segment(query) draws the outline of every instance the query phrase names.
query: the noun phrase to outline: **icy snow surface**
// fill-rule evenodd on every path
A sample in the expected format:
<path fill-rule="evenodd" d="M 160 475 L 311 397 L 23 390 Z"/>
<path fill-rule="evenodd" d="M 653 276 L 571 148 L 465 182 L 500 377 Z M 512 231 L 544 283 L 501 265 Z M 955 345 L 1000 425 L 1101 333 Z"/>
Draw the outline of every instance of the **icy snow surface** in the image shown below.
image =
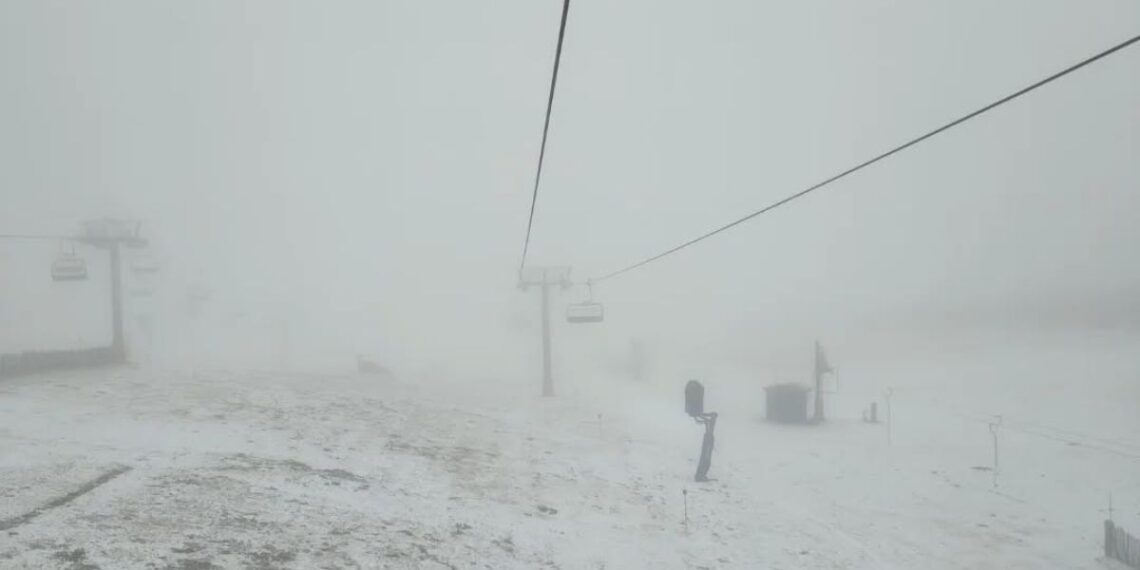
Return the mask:
<path fill-rule="evenodd" d="M 763 423 L 760 386 L 727 396 L 708 378 L 710 407 L 722 407 L 712 472 L 715 483 L 691 484 L 701 429 L 681 413 L 680 381 L 659 390 L 616 380 L 603 391 L 574 391 L 553 399 L 535 398 L 536 386 L 488 382 L 427 383 L 388 377 L 215 371 L 183 372 L 115 369 L 33 376 L 0 383 L 0 568 L 30 568 L 1114 568 L 1100 557 L 1100 532 L 1109 490 L 1116 494 L 1119 521 L 1140 528 L 1140 433 L 1136 432 L 1136 385 L 1102 387 L 1105 393 L 1056 385 L 1049 425 L 1017 404 L 1017 386 L 1002 386 L 1009 394 L 998 485 L 994 488 L 986 410 L 969 409 L 969 390 L 938 390 L 938 378 L 895 391 L 893 445 L 887 446 L 885 426 L 859 422 L 858 407 L 881 393 L 879 386 L 841 387 L 829 403 L 835 419 L 814 428 Z M 1107 424 L 1065 424 L 1064 410 L 1084 406 L 1080 394 L 1107 404 L 1093 415 Z M 894 370 L 864 368 L 865 375 L 905 376 L 896 363 Z"/>

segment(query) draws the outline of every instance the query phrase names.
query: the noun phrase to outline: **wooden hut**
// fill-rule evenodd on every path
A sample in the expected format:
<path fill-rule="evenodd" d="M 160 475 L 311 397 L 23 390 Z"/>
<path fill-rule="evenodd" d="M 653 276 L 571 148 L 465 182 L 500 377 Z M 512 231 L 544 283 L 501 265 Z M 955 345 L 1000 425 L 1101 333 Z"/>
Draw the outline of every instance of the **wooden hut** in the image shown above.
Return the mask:
<path fill-rule="evenodd" d="M 789 423 L 804 424 L 808 423 L 808 415 L 807 410 L 810 388 L 801 384 L 786 383 L 773 385 L 765 387 L 766 399 L 766 417 L 768 421 L 783 423 Z"/>

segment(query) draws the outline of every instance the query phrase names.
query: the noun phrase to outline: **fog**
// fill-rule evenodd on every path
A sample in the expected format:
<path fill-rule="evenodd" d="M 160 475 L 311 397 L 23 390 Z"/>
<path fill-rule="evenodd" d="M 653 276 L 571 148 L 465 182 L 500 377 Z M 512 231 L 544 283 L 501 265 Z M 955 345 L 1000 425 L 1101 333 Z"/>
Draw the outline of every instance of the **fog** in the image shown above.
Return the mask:
<path fill-rule="evenodd" d="M 557 3 L 346 2 L 337 4 L 200 2 L 176 7 L 145 2 L 16 2 L 0 6 L 2 149 L 0 222 L 9 233 L 70 233 L 79 221 L 108 215 L 139 220 L 166 268 L 162 289 L 172 305 L 192 281 L 211 287 L 216 314 L 243 312 L 290 321 L 299 360 L 335 361 L 358 352 L 419 361 L 476 362 L 499 373 L 524 374 L 537 361 L 537 296 L 514 289 L 553 48 Z M 575 280 L 595 277 L 646 257 L 773 201 L 1125 38 L 1140 14 L 1135 2 L 1027 2 L 869 5 L 723 2 L 706 7 L 580 3 L 572 11 L 529 264 L 572 265 Z M 719 342 L 744 356 L 760 337 L 767 343 L 891 330 L 985 327 L 1137 327 L 1140 272 L 1136 264 L 1140 129 L 1135 53 L 1122 53 L 954 131 L 716 238 L 595 288 L 611 319 L 588 332 L 565 332 L 568 341 L 620 350 L 632 338 L 652 337 L 681 351 Z M 26 282 L 47 282 L 28 246 L 7 242 L 4 285 L 29 294 L 7 301 L 6 343 L 22 343 L 11 329 L 16 308 L 38 302 Z M 68 321 L 100 317 L 98 304 L 70 305 L 57 295 L 34 311 Z M 557 294 L 556 311 L 583 291 Z"/>
<path fill-rule="evenodd" d="M 124 250 L 124 311 L 128 358 L 141 378 L 226 370 L 194 381 L 225 383 L 234 374 L 269 371 L 280 390 L 294 389 L 280 374 L 352 375 L 362 356 L 408 383 L 517 395 L 481 433 L 545 436 L 611 468 L 606 452 L 566 439 L 565 425 L 606 442 L 617 416 L 630 425 L 621 461 L 633 472 L 663 453 L 631 443 L 649 432 L 686 438 L 667 409 L 679 402 L 684 381 L 699 377 L 728 423 L 727 463 L 747 456 L 731 434 L 749 434 L 769 384 L 809 381 L 816 340 L 841 372 L 834 415 L 855 423 L 863 406 L 898 388 L 903 444 L 925 451 L 964 446 L 969 462 L 989 461 L 986 427 L 923 427 L 918 397 L 970 408 L 971 413 L 1062 423 L 1075 432 L 1049 431 L 1063 443 L 1077 433 L 1127 459 L 1140 453 L 1134 407 L 1140 336 L 1140 48 L 1132 46 L 778 209 L 632 271 L 585 285 L 786 197 L 1137 34 L 1140 2 L 1039 0 L 931 2 L 574 1 L 571 6 L 526 267 L 569 266 L 573 286 L 551 288 L 553 367 L 559 395 L 583 396 L 589 411 L 536 402 L 543 372 L 539 289 L 517 287 L 562 2 L 553 1 L 105 1 L 3 0 L 0 17 L 0 235 L 73 236 L 85 220 L 135 220 L 148 247 Z M 52 282 L 51 261 L 73 246 L 67 239 L 0 239 L 0 354 L 99 347 L 112 340 L 108 253 L 79 243 L 90 277 L 76 283 Z M 1133 458 L 1101 468 L 1116 479 L 1080 480 L 1082 460 L 1067 457 L 1047 481 L 1087 486 L 1084 502 L 1115 490 L 1135 526 L 1140 523 L 1140 497 Z M 828 567 L 917 567 L 918 559 L 834 555 Z M 128 385 L 183 409 L 213 409 L 157 382 Z M 592 298 L 606 307 L 604 323 L 566 323 L 566 306 Z M 854 475 L 848 487 L 809 486 L 834 505 L 864 494 Z M 1091 506 L 1074 498 L 1024 517 L 1054 521 Z M 1057 495 L 1040 482 L 1007 491 L 1021 497 Z M 889 456 L 922 473 L 944 474 L 946 466 Z M 764 484 L 733 478 L 731 462 L 725 486 L 757 494 Z M 805 447 L 853 437 L 828 426 L 825 440 L 796 439 Z M 355 399 L 359 385 L 311 383 Z M 1036 468 L 1051 451 L 1013 457 Z M 130 269 L 150 259 L 161 268 L 151 275 Z M 34 415 L 35 404 L 11 404 L 7 412 Z M 858 529 L 834 510 L 829 524 Z M 468 438 L 467 423 L 445 426 Z M 807 438 L 764 431 L 760 438 Z"/>

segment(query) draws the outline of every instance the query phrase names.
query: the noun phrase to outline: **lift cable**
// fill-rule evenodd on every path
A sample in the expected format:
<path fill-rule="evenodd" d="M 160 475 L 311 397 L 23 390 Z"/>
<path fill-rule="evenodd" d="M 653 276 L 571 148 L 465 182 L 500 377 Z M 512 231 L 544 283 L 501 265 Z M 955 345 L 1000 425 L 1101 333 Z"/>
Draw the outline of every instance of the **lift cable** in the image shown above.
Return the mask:
<path fill-rule="evenodd" d="M 570 0 L 564 0 L 553 68 L 551 79 L 542 137 L 529 214 L 525 240 L 519 266 L 519 272 L 525 266 L 533 224 L 535 209 L 541 177 L 550 123 L 551 114 L 554 98 L 566 26 Z"/>
<path fill-rule="evenodd" d="M 591 280 L 596 283 L 616 277 L 665 257 L 718 234 L 795 200 L 869 166 L 950 129 L 1077 70 L 1140 41 L 1140 34 L 1125 41 L 989 104 L 896 147 L 787 197 L 665 251 Z"/>

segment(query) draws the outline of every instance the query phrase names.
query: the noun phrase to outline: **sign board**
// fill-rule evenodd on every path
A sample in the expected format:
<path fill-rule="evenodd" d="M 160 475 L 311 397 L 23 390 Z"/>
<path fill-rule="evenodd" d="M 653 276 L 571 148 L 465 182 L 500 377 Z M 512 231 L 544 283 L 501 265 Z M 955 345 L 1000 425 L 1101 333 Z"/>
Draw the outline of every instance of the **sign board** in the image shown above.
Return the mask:
<path fill-rule="evenodd" d="M 690 380 L 685 387 L 685 410 L 688 415 L 696 417 L 704 413 L 703 408 L 704 388 L 702 384 L 695 380 Z"/>

